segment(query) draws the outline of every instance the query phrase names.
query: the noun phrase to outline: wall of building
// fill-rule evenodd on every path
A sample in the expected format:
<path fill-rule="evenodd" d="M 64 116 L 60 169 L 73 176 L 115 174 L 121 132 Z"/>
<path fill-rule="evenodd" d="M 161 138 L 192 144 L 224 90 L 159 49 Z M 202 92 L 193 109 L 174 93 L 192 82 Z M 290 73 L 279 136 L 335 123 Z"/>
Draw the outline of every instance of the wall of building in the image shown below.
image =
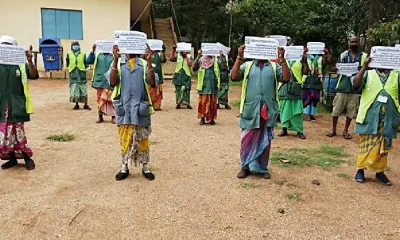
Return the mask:
<path fill-rule="evenodd" d="M 112 40 L 114 30 L 129 30 L 131 17 L 131 0 L 115 0 L 111 1 L 107 0 L 71 0 L 67 1 L 57 0 L 33 0 L 20 2 L 12 1 L 0 0 L 0 35 L 10 35 L 17 39 L 19 45 L 28 47 L 32 45 L 34 50 L 38 50 L 39 39 L 42 35 L 41 8 L 49 8 L 71 10 L 82 10 L 83 34 L 83 40 L 79 40 L 83 51 L 89 53 L 96 40 Z M 71 40 L 67 39 L 62 39 L 62 45 L 64 48 L 64 60 L 66 52 L 70 50 L 70 46 Z M 38 58 L 38 66 L 39 70 L 43 70 L 43 61 L 40 55 Z"/>

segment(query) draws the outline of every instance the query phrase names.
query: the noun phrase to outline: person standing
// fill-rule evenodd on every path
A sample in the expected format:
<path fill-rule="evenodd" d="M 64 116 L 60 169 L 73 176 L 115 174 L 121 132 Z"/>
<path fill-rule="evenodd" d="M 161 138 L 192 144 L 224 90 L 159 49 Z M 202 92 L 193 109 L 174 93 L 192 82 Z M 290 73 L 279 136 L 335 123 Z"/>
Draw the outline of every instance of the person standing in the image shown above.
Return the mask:
<path fill-rule="evenodd" d="M 87 59 L 87 64 L 94 64 L 93 69 L 92 83 L 92 87 L 96 89 L 97 93 L 98 117 L 97 123 L 101 123 L 105 121 L 102 115 L 111 116 L 113 125 L 115 123 L 115 113 L 111 97 L 113 89 L 108 82 L 104 74 L 110 69 L 111 64 L 113 61 L 113 55 L 108 53 L 103 53 L 95 54 L 96 49 L 96 45 L 93 45 L 92 51 L 89 55 Z"/>
<path fill-rule="evenodd" d="M 192 109 L 190 102 L 190 94 L 192 82 L 191 81 L 191 68 L 193 59 L 187 52 L 183 52 L 177 53 L 176 51 L 176 47 L 174 47 L 170 58 L 170 62 L 176 62 L 176 66 L 175 71 L 173 78 L 173 84 L 175 85 L 176 103 L 176 109 L 180 109 L 182 105 L 186 105 L 188 109 Z"/>
<path fill-rule="evenodd" d="M 249 61 L 245 62 L 244 57 L 244 52 L 245 46 L 241 46 L 231 74 L 232 81 L 239 81 L 243 80 L 240 109 L 240 128 L 242 129 L 241 138 L 241 169 L 237 176 L 239 179 L 246 178 L 251 172 L 261 174 L 262 178 L 267 179 L 271 177 L 268 170 L 268 165 L 270 157 L 271 142 L 274 137 L 274 133 L 273 129 L 276 125 L 276 117 L 279 111 L 278 98 L 278 82 L 288 82 L 291 78 L 291 74 L 284 57 L 284 49 L 280 47 L 278 52 L 279 64 L 270 61 L 260 60 Z"/>
<path fill-rule="evenodd" d="M 119 50 L 118 46 L 114 46 L 113 56 L 114 57 L 108 77 L 110 84 L 114 89 L 112 96 L 116 114 L 116 120 L 120 141 L 122 161 L 122 165 L 121 169 L 115 177 L 117 181 L 125 179 L 129 176 L 129 170 L 128 165 L 129 161 L 135 165 L 142 164 L 142 173 L 147 180 L 155 180 L 155 175 L 151 172 L 149 162 L 150 144 L 149 137 L 151 133 L 151 116 L 154 112 L 152 105 L 149 88 L 156 88 L 156 75 L 153 70 L 150 50 L 147 49 L 144 60 L 136 55 L 128 54 L 128 61 L 119 61 Z"/>
<path fill-rule="evenodd" d="M 282 130 L 278 135 L 279 137 L 288 136 L 288 130 L 295 131 L 297 132 L 297 136 L 301 139 L 306 139 L 304 134 L 303 121 L 303 113 L 302 90 L 302 83 L 304 66 L 307 65 L 307 60 L 304 56 L 301 61 L 287 61 L 287 64 L 292 73 L 292 77 L 290 81 L 281 85 L 279 89 L 280 121 L 282 126 Z"/>
<path fill-rule="evenodd" d="M 162 63 L 166 63 L 167 60 L 165 56 L 165 47 L 163 44 L 163 49 L 160 53 L 160 51 L 152 51 L 152 62 L 154 71 L 158 76 L 159 81 L 156 84 L 156 88 L 152 88 L 150 89 L 150 93 L 152 100 L 154 110 L 159 111 L 161 110 L 161 106 L 163 97 L 163 91 L 164 77 L 162 67 Z"/>
<path fill-rule="evenodd" d="M 220 87 L 220 77 L 221 69 L 226 70 L 226 57 L 220 51 L 220 56 L 222 60 L 220 65 L 215 56 L 202 56 L 202 50 L 200 49 L 196 58 L 193 64 L 193 70 L 196 71 L 198 70 L 198 77 L 197 88 L 199 96 L 198 115 L 199 120 L 200 118 L 200 125 L 204 125 L 206 123 L 210 123 L 211 125 L 215 125 L 215 120 L 217 117 L 217 100 L 218 102 L 217 94 Z"/>
<path fill-rule="evenodd" d="M 1 169 L 10 169 L 18 164 L 17 159 L 24 159 L 27 171 L 35 169 L 35 164 L 32 158 L 33 152 L 28 146 L 27 139 L 24 127 L 25 122 L 30 122 L 30 116 L 33 112 L 32 100 L 29 92 L 28 79 L 34 80 L 39 78 L 38 72 L 32 61 L 32 54 L 27 51 L 26 53 L 27 63 L 19 66 L 0 64 L 0 90 L 1 94 L 0 109 L 0 159 L 9 161 L 1 165 Z M 7 36 L 0 36 L 0 45 L 11 45 L 18 46 L 17 42 L 13 37 Z"/>
<path fill-rule="evenodd" d="M 229 66 L 228 57 L 227 55 L 225 60 L 226 64 L 226 69 L 221 69 L 220 76 L 220 86 L 217 97 L 218 97 L 218 101 L 217 108 L 219 109 L 221 104 L 222 105 L 228 110 L 231 110 L 231 107 L 229 105 Z M 221 65 L 222 63 L 222 61 L 221 56 L 218 56 L 218 64 Z"/>
<path fill-rule="evenodd" d="M 346 139 L 352 139 L 351 135 L 350 135 L 348 130 L 353 119 L 357 113 L 357 107 L 360 96 L 359 92 L 355 91 L 350 80 L 351 76 L 339 75 L 338 80 L 336 88 L 337 93 L 333 102 L 332 123 L 332 131 L 327 134 L 328 137 L 336 136 L 337 125 L 339 117 L 346 108 L 346 118 L 345 127 L 343 133 L 343 137 Z M 338 63 L 359 63 L 359 68 L 363 67 L 366 57 L 367 59 L 367 54 L 361 51 L 359 47 L 360 41 L 357 36 L 354 36 L 349 39 L 349 49 L 341 54 Z"/>
<path fill-rule="evenodd" d="M 80 108 L 78 103 L 84 103 L 84 110 L 91 110 L 88 104 L 87 80 L 86 73 L 86 69 L 88 66 L 86 62 L 86 54 L 81 50 L 80 45 L 78 41 L 73 41 L 71 44 L 71 51 L 68 52 L 66 60 L 66 65 L 68 68 L 69 73 L 70 91 L 70 102 L 76 103 L 73 110 L 77 110 Z"/>
<path fill-rule="evenodd" d="M 399 90 L 400 80 L 399 71 L 392 70 L 378 69 L 367 70 L 371 59 L 367 58 L 359 73 L 354 77 L 353 86 L 356 90 L 362 90 L 359 110 L 356 119 L 355 133 L 360 134 L 359 151 L 357 162 L 357 172 L 355 178 L 357 182 L 361 183 L 365 182 L 364 169 L 367 169 L 375 173 L 377 179 L 387 186 L 392 184 L 384 172 L 387 168 L 388 155 L 392 149 L 392 140 L 397 137 L 397 129 L 399 126 L 400 115 L 399 96 L 400 92 Z"/>
<path fill-rule="evenodd" d="M 323 67 L 322 60 L 322 56 L 309 54 L 307 56 L 307 63 L 305 72 L 308 73 L 303 76 L 303 95 L 304 119 L 307 121 L 316 121 L 315 115 L 317 111 L 317 107 L 320 100 L 320 92 L 322 89 L 322 77 L 323 79 L 322 71 Z"/>

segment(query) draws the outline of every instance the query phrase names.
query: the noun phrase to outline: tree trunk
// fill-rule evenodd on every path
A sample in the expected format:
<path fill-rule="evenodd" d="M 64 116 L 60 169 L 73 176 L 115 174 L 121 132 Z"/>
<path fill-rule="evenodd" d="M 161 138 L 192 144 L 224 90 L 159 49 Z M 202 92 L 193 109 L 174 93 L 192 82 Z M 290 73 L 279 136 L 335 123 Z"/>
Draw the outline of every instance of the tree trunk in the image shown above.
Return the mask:
<path fill-rule="evenodd" d="M 371 0 L 369 12 L 368 27 L 368 29 L 372 29 L 376 21 L 379 9 L 379 0 Z M 368 53 L 369 53 L 372 46 L 372 41 L 370 37 L 368 36 L 367 35 L 366 47 L 365 51 Z"/>

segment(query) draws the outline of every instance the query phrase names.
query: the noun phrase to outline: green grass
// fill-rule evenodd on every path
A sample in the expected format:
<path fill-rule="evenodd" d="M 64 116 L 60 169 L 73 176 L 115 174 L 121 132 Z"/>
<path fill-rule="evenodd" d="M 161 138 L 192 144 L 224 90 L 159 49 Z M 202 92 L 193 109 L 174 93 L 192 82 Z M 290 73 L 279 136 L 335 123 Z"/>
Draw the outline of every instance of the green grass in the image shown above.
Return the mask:
<path fill-rule="evenodd" d="M 49 140 L 59 142 L 68 142 L 73 140 L 74 138 L 74 136 L 70 134 L 66 133 L 61 134 L 51 135 L 46 138 Z"/>
<path fill-rule="evenodd" d="M 344 147 L 342 147 L 323 145 L 318 148 L 314 149 L 300 148 L 293 148 L 288 150 L 284 150 L 279 152 L 273 152 L 271 158 L 271 163 L 279 167 L 288 168 L 302 168 L 316 166 L 320 167 L 325 170 L 329 170 L 333 168 L 337 167 L 344 162 L 344 158 L 350 156 L 344 151 Z M 288 159 L 292 162 L 289 163 L 281 163 L 280 158 Z"/>
<path fill-rule="evenodd" d="M 341 178 L 348 179 L 352 178 L 351 177 L 351 176 L 345 173 L 338 173 L 337 176 Z"/>
<path fill-rule="evenodd" d="M 297 193 L 290 193 L 286 195 L 288 196 L 287 197 L 292 200 L 301 201 L 302 199 L 301 200 L 301 195 Z"/>
<path fill-rule="evenodd" d="M 253 183 L 241 183 L 241 186 L 244 188 L 249 189 L 253 189 L 258 187 L 262 185 L 257 185 Z"/>
<path fill-rule="evenodd" d="M 317 109 L 317 113 L 322 114 L 331 114 L 332 112 L 332 107 L 329 108 L 322 104 L 318 104 Z"/>
<path fill-rule="evenodd" d="M 239 108 L 240 106 L 240 100 L 235 100 L 231 102 L 231 106 L 234 107 Z"/>
<path fill-rule="evenodd" d="M 284 179 L 282 180 L 275 181 L 276 184 L 281 186 L 296 187 L 297 187 L 297 185 L 289 182 L 288 180 Z"/>

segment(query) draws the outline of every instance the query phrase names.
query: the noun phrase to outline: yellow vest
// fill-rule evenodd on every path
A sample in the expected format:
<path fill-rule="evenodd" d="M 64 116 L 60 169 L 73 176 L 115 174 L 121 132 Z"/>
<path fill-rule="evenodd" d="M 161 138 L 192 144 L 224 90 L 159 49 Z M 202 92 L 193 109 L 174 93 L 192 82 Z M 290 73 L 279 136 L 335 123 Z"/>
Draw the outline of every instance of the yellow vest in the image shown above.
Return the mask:
<path fill-rule="evenodd" d="M 200 91 L 201 91 L 203 87 L 203 83 L 205 75 L 205 71 L 207 71 L 203 68 L 201 66 L 198 72 L 197 90 Z M 218 90 L 220 87 L 220 70 L 218 64 L 217 59 L 215 59 L 214 64 L 214 72 L 217 78 L 217 82 Z"/>
<path fill-rule="evenodd" d="M 368 73 L 367 81 L 362 92 L 361 98 L 360 105 L 356 121 L 358 123 L 363 124 L 366 116 L 367 112 L 371 106 L 382 90 L 384 90 L 390 95 L 394 102 L 398 110 L 400 110 L 398 99 L 399 91 L 398 81 L 399 71 L 391 71 L 389 76 L 385 84 L 383 85 L 378 74 L 375 70 L 370 70 L 366 72 Z"/>
<path fill-rule="evenodd" d="M 78 55 L 77 57 L 72 50 L 68 52 L 69 64 L 69 72 L 71 72 L 76 68 L 77 68 L 82 71 L 86 70 L 85 61 L 85 53 L 81 51 Z"/>
<path fill-rule="evenodd" d="M 177 57 L 177 61 L 175 71 L 175 73 L 179 73 L 180 69 L 182 69 L 183 68 L 187 76 L 191 76 L 191 71 L 190 67 L 187 62 L 181 55 L 182 54 L 178 54 Z M 188 55 L 186 56 L 190 58 L 190 55 Z"/>
<path fill-rule="evenodd" d="M 360 64 L 360 66 L 363 66 L 365 62 L 366 57 L 367 59 L 367 55 L 366 53 L 362 53 Z M 344 59 L 348 53 L 347 51 L 345 52 L 343 52 L 340 57 L 340 60 Z M 341 78 L 342 80 L 342 75 L 340 75 L 337 83 L 336 88 L 338 88 L 340 84 Z"/>
<path fill-rule="evenodd" d="M 302 63 L 299 61 L 295 61 L 291 67 L 288 60 L 287 63 L 287 64 L 295 77 L 296 81 L 301 84 L 303 81 L 303 80 Z"/>
<path fill-rule="evenodd" d="M 21 76 L 24 92 L 24 93 L 26 100 L 26 109 L 28 114 L 32 114 L 33 112 L 33 106 L 31 97 L 29 91 L 28 79 L 26 71 L 26 65 L 23 64 L 19 66 L 21 72 Z"/>
<path fill-rule="evenodd" d="M 244 104 L 246 96 L 247 85 L 248 81 L 248 76 L 252 66 L 253 66 L 254 62 L 255 61 L 245 62 L 245 68 L 243 81 L 242 86 L 241 100 L 240 107 L 240 113 L 242 113 L 243 112 Z M 276 63 L 269 61 L 274 71 L 275 79 L 277 84 L 276 91 L 276 99 L 279 105 L 278 92 L 278 83 L 276 73 L 276 67 L 277 69 Z"/>
<path fill-rule="evenodd" d="M 144 86 L 145 86 L 148 99 L 150 105 L 152 105 L 152 101 L 151 98 L 149 91 L 150 86 L 147 84 L 146 80 L 146 76 L 147 62 L 143 59 L 139 58 L 143 66 L 143 76 Z M 115 86 L 112 94 L 111 99 L 113 99 L 120 95 L 121 91 L 121 79 L 116 86 Z M 153 114 L 155 111 L 153 106 L 152 106 L 149 108 L 150 114 Z M 121 74 L 120 67 L 120 63 L 118 63 L 119 77 Z"/>

